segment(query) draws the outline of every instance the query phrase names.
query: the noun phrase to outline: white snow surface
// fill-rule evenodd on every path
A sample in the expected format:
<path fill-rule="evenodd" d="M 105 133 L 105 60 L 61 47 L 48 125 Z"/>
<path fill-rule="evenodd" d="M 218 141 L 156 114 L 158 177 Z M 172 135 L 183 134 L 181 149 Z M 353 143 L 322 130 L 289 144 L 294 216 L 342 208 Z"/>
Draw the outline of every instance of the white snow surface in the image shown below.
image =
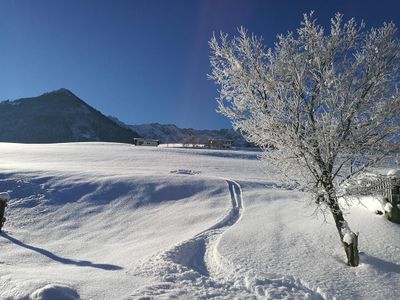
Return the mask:
<path fill-rule="evenodd" d="M 124 144 L 102 143 L 84 143 L 33 145 L 0 143 L 0 192 L 9 192 L 10 200 L 6 212 L 7 221 L 0 236 L 0 299 L 209 299 L 397 299 L 400 283 L 400 244 L 399 227 L 359 205 L 348 211 L 347 219 L 352 230 L 359 233 L 359 242 L 361 265 L 355 268 L 348 267 L 338 233 L 330 216 L 326 219 L 313 215 L 314 207 L 305 205 L 306 194 L 284 188 L 257 158 L 258 152 L 241 150 L 213 150 L 136 147 Z"/>

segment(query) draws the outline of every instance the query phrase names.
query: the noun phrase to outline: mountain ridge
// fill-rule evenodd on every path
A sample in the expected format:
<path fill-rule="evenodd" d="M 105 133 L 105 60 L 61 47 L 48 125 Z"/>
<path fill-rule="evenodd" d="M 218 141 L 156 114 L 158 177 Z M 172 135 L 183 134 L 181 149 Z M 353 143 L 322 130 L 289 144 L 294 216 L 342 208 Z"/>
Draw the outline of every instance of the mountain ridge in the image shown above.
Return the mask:
<path fill-rule="evenodd" d="M 240 147 L 246 147 L 251 146 L 243 137 L 240 133 L 230 128 L 219 129 L 215 130 L 186 128 L 181 128 L 174 124 L 167 124 L 153 123 L 134 125 L 128 125 L 124 123 L 117 118 L 112 116 L 108 116 L 114 121 L 122 126 L 132 129 L 140 135 L 146 138 L 157 139 L 162 143 L 206 143 L 210 139 L 224 139 L 233 141 L 233 146 Z"/>
<path fill-rule="evenodd" d="M 173 124 L 165 124 L 155 123 L 135 125 L 127 125 L 114 116 L 106 116 L 96 109 L 88 104 L 65 87 L 34 97 L 29 97 L 12 100 L 7 100 L 0 102 L 0 142 L 33 143 L 55 143 L 96 141 L 132 143 L 134 137 L 142 137 L 160 140 L 161 143 L 206 143 L 210 139 L 224 139 L 233 141 L 233 146 L 242 147 L 249 145 L 242 136 L 231 128 L 214 130 L 204 129 L 181 128 Z"/>
<path fill-rule="evenodd" d="M 131 143 L 133 138 L 140 136 L 137 133 L 116 123 L 91 106 L 67 89 L 63 88 L 57 90 L 45 93 L 36 97 L 30 97 L 18 99 L 12 101 L 8 100 L 0 102 L 0 142 L 31 143 L 51 143 L 74 142 L 97 141 L 114 142 Z"/>

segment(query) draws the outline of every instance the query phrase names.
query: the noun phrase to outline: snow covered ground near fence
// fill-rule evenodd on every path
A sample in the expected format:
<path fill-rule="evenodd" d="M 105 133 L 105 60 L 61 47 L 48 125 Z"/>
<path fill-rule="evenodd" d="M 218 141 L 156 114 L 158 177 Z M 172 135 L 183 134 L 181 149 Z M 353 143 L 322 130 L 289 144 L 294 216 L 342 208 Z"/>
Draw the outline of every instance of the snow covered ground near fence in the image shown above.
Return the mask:
<path fill-rule="evenodd" d="M 313 215 L 313 207 L 305 205 L 305 194 L 283 188 L 275 178 L 257 159 L 257 152 L 241 150 L 219 150 L 136 147 L 123 144 L 101 143 L 86 143 L 43 145 L 2 144 L 0 146 L 0 192 L 9 192 L 11 197 L 7 211 L 7 220 L 0 238 L 0 299 L 134 299 L 142 297 L 168 298 L 271 299 L 285 298 L 296 299 L 397 299 L 400 282 L 400 244 L 399 227 L 359 205 L 348 211 L 348 221 L 353 230 L 360 232 L 361 265 L 356 268 L 346 267 L 344 254 L 332 219 Z"/>

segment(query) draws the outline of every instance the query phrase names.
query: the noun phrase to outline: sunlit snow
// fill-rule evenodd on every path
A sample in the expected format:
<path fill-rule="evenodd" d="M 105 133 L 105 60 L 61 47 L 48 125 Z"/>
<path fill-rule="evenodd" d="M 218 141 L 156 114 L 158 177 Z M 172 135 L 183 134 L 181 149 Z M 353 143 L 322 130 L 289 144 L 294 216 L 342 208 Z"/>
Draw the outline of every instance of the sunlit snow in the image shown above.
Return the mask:
<path fill-rule="evenodd" d="M 400 285 L 400 248 L 399 227 L 360 205 L 349 211 L 348 219 L 355 231 L 359 231 L 360 266 L 355 268 L 346 266 L 346 258 L 331 217 L 315 216 L 313 208 L 305 205 L 306 194 L 284 188 L 257 158 L 259 152 L 242 150 L 220 150 L 137 147 L 125 144 L 95 143 L 29 145 L 1 143 L 0 148 L 0 192 L 9 192 L 10 198 L 6 213 L 7 220 L 0 236 L 0 299 L 134 299 L 143 297 L 191 299 L 195 298 L 244 299 L 396 299 Z"/>

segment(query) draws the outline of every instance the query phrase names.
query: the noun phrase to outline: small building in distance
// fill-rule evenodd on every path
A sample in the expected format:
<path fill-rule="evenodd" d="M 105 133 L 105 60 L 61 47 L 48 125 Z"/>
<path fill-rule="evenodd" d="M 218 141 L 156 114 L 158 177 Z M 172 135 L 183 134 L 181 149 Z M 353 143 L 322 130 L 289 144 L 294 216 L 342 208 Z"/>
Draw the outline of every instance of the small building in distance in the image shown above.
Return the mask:
<path fill-rule="evenodd" d="M 160 141 L 159 140 L 144 138 L 134 138 L 133 140 L 133 144 L 137 146 L 153 146 L 157 147 L 160 143 Z"/>
<path fill-rule="evenodd" d="M 207 145 L 208 148 L 213 149 L 228 149 L 232 147 L 233 141 L 233 140 L 212 139 L 211 139 L 209 139 Z"/>

